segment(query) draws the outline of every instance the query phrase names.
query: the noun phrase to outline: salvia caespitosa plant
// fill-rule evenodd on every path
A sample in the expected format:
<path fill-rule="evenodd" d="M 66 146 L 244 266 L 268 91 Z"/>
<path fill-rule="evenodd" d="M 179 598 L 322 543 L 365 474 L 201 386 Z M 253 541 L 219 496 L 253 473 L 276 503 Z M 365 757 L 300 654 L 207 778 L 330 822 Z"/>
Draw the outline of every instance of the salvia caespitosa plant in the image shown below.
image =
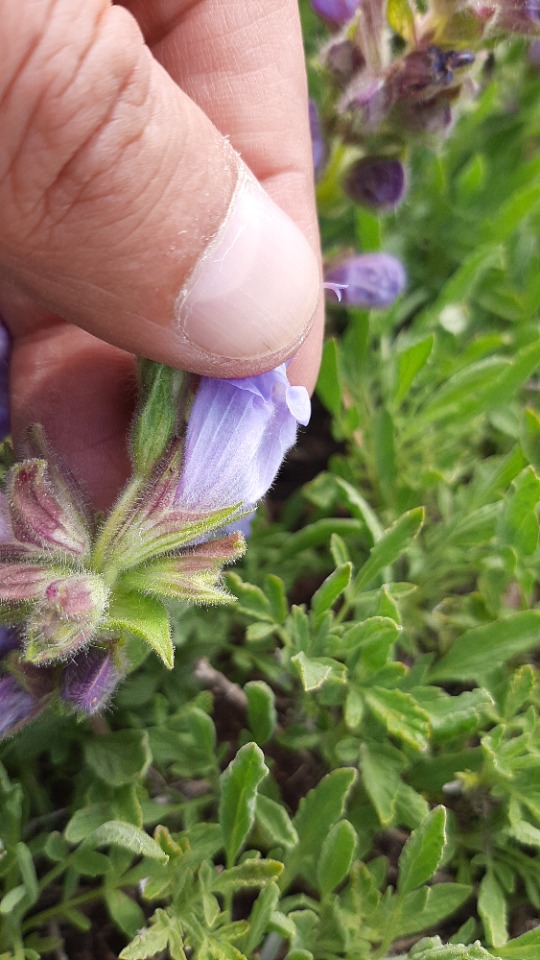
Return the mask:
<path fill-rule="evenodd" d="M 306 389 L 289 385 L 285 366 L 246 380 L 193 379 L 149 361 L 139 362 L 141 403 L 131 434 L 132 476 L 106 518 L 93 515 L 74 481 L 49 446 L 41 428 L 36 425 L 28 434 L 24 458 L 7 469 L 0 495 L 0 736 L 16 733 L 54 701 L 82 716 L 95 714 L 104 707 L 130 666 L 129 639 L 146 642 L 169 669 L 173 664 L 174 650 L 167 607 L 171 602 L 221 604 L 234 599 L 221 585 L 221 568 L 241 556 L 246 544 L 238 527 L 269 489 L 289 448 L 295 441 L 298 423 L 307 424 L 311 407 Z"/>
<path fill-rule="evenodd" d="M 432 146 L 448 135 L 461 103 L 474 96 L 482 79 L 482 72 L 500 43 L 514 35 L 536 36 L 540 31 L 540 5 L 538 0 L 432 0 L 428 3 L 400 0 L 311 0 L 311 5 L 328 26 L 330 35 L 316 58 L 315 69 L 322 75 L 318 153 L 323 156 L 322 133 L 326 134 L 326 154 L 333 159 L 328 166 L 328 176 L 339 179 L 348 198 L 375 211 L 385 212 L 393 209 L 402 201 L 407 189 L 406 163 L 409 144 L 423 136 Z"/>

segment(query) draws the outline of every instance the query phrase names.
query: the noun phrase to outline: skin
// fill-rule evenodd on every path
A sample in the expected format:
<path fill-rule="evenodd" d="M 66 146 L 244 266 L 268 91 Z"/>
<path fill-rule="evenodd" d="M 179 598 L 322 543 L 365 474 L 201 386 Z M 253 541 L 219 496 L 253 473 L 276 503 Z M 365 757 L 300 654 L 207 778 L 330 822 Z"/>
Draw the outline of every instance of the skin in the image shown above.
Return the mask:
<path fill-rule="evenodd" d="M 227 212 L 238 174 L 236 150 L 270 195 L 300 227 L 318 254 L 319 247 L 307 111 L 305 67 L 296 0 L 132 0 L 113 4 L 105 0 L 24 0 L 0 0 L 0 33 L 9 40 L 0 79 L 0 208 L 3 212 L 0 240 L 0 310 L 14 337 L 11 380 L 13 433 L 18 446 L 29 423 L 39 421 L 97 509 L 109 507 L 129 471 L 125 439 L 135 399 L 134 352 L 201 374 L 245 376 L 263 371 L 264 361 L 229 362 L 222 368 L 190 355 L 173 336 L 174 299 Z M 322 296 L 312 327 L 289 367 L 289 378 L 312 391 L 319 366 L 323 319 Z"/>

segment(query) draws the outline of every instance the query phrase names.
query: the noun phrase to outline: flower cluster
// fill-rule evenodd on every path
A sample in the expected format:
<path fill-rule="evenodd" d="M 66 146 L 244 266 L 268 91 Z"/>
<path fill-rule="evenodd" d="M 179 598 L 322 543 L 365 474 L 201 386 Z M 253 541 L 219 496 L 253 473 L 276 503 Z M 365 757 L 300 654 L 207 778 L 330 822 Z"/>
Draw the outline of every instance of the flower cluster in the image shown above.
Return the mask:
<path fill-rule="evenodd" d="M 87 716 L 102 709 L 129 667 L 129 640 L 134 637 L 145 640 L 168 667 L 172 667 L 174 652 L 166 603 L 171 600 L 199 603 L 226 603 L 232 599 L 220 583 L 222 566 L 242 555 L 245 540 L 233 525 L 250 512 L 270 487 L 289 448 L 295 441 L 298 423 L 307 424 L 311 408 L 305 388 L 290 386 L 284 367 L 246 380 L 201 379 L 193 395 L 187 431 L 180 430 L 172 413 L 174 372 L 153 364 L 154 376 L 146 379 L 147 395 L 133 432 L 134 475 L 106 519 L 100 522 L 88 512 L 80 491 L 49 448 L 40 429 L 35 428 L 29 437 L 27 458 L 11 467 L 0 495 L 0 623 L 0 737 L 16 732 L 55 700 Z"/>

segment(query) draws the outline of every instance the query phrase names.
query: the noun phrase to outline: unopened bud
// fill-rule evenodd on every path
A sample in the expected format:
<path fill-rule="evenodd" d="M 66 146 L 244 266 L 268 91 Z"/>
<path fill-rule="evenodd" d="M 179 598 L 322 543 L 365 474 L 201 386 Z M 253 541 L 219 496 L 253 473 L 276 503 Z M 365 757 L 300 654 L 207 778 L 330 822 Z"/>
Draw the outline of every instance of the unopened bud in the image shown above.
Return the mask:
<path fill-rule="evenodd" d="M 122 674 L 116 663 L 112 652 L 100 649 L 93 649 L 84 654 L 80 655 L 66 667 L 63 674 L 61 696 L 79 711 L 87 715 L 93 715 L 104 707 L 120 681 Z"/>
<path fill-rule="evenodd" d="M 346 193 L 356 202 L 377 210 L 391 210 L 396 208 L 405 196 L 406 186 L 405 170 L 401 162 L 397 159 L 377 156 L 369 156 L 356 161 L 349 169 L 345 179 L 344 186 Z"/>
<path fill-rule="evenodd" d="M 330 23 L 339 24 L 345 23 L 351 19 L 360 5 L 361 0 L 311 0 L 312 7 L 319 15 Z"/>
<path fill-rule="evenodd" d="M 102 622 L 109 596 L 109 590 L 100 576 L 88 574 L 55 580 L 47 586 L 44 597 L 33 610 L 27 619 L 25 658 L 36 665 L 70 657 L 89 643 Z"/>
<path fill-rule="evenodd" d="M 355 73 L 362 69 L 365 65 L 364 57 L 351 38 L 344 36 L 338 36 L 331 39 L 329 43 L 321 50 L 320 59 L 337 84 L 344 86 L 352 80 Z"/>
<path fill-rule="evenodd" d="M 367 309 L 372 308 L 387 308 L 402 293 L 406 285 L 406 274 L 403 266 L 397 258 L 385 253 L 370 253 L 349 257 L 331 267 L 325 274 L 325 281 L 342 285 L 342 301 L 345 305 Z"/>
<path fill-rule="evenodd" d="M 327 147 L 323 136 L 317 104 L 314 100 L 309 99 L 309 121 L 312 146 L 313 162 L 315 178 L 319 179 L 324 169 L 327 157 Z"/>
<path fill-rule="evenodd" d="M 340 102 L 340 112 L 347 126 L 350 139 L 357 139 L 361 140 L 366 133 L 377 132 L 383 124 L 393 104 L 393 96 L 391 88 L 387 84 L 385 77 L 372 75 L 361 76 L 347 88 Z"/>
<path fill-rule="evenodd" d="M 89 535 L 82 518 L 75 510 L 71 501 L 62 497 L 62 491 L 52 483 L 48 465 L 44 460 L 31 459 L 15 465 L 8 474 L 7 490 L 11 508 L 11 520 L 14 533 L 18 540 L 49 551 L 54 550 L 69 553 L 78 557 L 84 555 L 89 547 Z"/>

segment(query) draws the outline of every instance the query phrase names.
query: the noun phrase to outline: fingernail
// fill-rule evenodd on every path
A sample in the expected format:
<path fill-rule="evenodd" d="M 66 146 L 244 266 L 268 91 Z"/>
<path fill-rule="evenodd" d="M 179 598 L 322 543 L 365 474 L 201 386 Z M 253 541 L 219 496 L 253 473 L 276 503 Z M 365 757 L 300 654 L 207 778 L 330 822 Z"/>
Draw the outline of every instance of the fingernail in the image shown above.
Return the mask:
<path fill-rule="evenodd" d="M 176 303 L 176 317 L 180 335 L 200 352 L 218 358 L 239 359 L 258 359 L 289 352 L 304 339 L 311 325 L 318 301 L 321 281 L 316 257 L 300 229 L 270 198 L 250 174 L 242 170 L 225 220 L 180 293 Z"/>

